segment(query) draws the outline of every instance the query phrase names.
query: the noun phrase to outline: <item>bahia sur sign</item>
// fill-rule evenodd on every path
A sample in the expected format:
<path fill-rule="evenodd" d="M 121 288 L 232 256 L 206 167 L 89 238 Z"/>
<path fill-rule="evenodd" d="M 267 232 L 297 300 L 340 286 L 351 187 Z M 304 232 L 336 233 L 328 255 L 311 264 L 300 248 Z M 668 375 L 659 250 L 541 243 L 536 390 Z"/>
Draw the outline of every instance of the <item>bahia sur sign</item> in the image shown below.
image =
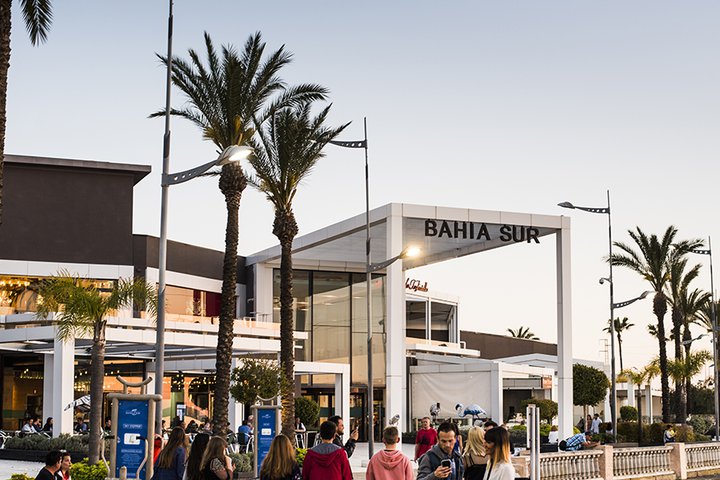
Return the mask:
<path fill-rule="evenodd" d="M 454 239 L 465 239 L 489 241 L 494 240 L 486 224 L 460 221 L 453 221 L 426 219 L 424 231 L 426 237 L 430 237 Z M 539 229 L 528 226 L 503 224 L 499 226 L 497 237 L 501 242 L 516 242 L 539 243 Z M 491 224 L 495 228 L 497 225 Z"/>

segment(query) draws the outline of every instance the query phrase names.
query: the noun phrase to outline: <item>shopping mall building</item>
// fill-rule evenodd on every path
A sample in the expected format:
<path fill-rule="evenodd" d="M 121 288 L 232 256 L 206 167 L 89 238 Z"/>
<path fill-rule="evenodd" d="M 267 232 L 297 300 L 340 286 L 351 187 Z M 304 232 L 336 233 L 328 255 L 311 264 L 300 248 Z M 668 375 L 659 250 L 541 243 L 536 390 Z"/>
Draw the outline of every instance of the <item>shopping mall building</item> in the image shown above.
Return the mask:
<path fill-rule="evenodd" d="M 563 436 L 572 430 L 572 378 L 570 268 L 570 220 L 566 217 L 392 203 L 370 211 L 373 262 L 391 258 L 410 246 L 420 247 L 420 256 L 399 260 L 372 275 L 372 297 L 374 410 L 381 424 L 398 414 L 402 430 L 413 429 L 417 418 L 427 415 L 430 404 L 440 403 L 442 416 L 455 416 L 455 404 L 480 404 L 492 418 L 505 420 L 519 410 L 520 401 L 529 397 L 552 398 L 560 403 L 559 423 Z M 89 338 L 81 337 L 66 343 L 58 341 L 52 319 L 40 320 L 35 316 L 38 282 L 65 270 L 86 278 L 105 290 L 120 278 L 139 276 L 156 283 L 158 278 L 158 238 L 132 234 L 133 187 L 150 173 L 150 166 L 7 155 L 5 167 L 5 207 L 0 233 L 0 361 L 2 365 L 0 419 L 3 429 L 16 429 L 26 415 L 54 416 L 57 433 L 71 431 L 75 413 L 67 405 L 89 392 Z M 297 390 L 319 402 L 323 418 L 336 412 L 352 422 L 367 417 L 367 337 L 365 219 L 364 213 L 297 238 L 293 246 Z M 460 330 L 458 298 L 428 289 L 427 279 L 413 278 L 411 269 L 497 248 L 531 248 L 539 242 L 554 242 L 556 270 L 547 281 L 556 282 L 558 346 Z M 167 260 L 167 314 L 165 340 L 164 417 L 169 420 L 180 410 L 195 420 L 212 414 L 215 354 L 223 252 L 170 241 Z M 238 258 L 237 312 L 234 330 L 234 364 L 249 356 L 275 358 L 279 350 L 279 246 Z M 156 331 L 153 320 L 140 311 L 119 311 L 108 321 L 105 392 L 121 391 L 116 375 L 135 381 L 153 375 Z M 236 426 L 244 414 L 244 406 L 231 401 L 231 422 Z"/>

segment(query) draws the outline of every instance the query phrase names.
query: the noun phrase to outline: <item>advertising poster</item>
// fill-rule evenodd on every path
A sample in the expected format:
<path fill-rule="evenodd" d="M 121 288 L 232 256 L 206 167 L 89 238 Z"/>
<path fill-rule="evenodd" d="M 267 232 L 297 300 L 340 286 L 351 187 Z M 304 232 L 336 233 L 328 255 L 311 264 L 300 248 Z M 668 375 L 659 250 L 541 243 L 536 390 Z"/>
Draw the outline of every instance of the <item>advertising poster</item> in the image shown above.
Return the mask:
<path fill-rule="evenodd" d="M 118 400 L 118 413 L 116 467 L 115 477 L 120 478 L 120 467 L 127 466 L 127 479 L 136 478 L 137 470 L 143 461 L 146 447 L 145 440 L 148 430 L 148 400 Z M 146 469 L 143 465 L 139 479 L 146 480 Z"/>
<path fill-rule="evenodd" d="M 278 408 L 258 408 L 256 414 L 257 427 L 255 433 L 255 437 L 257 456 L 257 460 L 256 467 L 258 471 L 269 451 L 271 443 L 277 432 L 277 420 Z"/>

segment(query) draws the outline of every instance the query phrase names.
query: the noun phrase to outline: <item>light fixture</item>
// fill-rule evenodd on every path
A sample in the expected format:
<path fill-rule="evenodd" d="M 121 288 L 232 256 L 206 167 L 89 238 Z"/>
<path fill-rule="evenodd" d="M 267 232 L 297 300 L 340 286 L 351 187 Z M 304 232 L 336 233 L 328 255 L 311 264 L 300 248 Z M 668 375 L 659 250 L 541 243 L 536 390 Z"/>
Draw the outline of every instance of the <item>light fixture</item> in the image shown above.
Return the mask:
<path fill-rule="evenodd" d="M 217 165 L 222 166 L 233 162 L 237 162 L 248 158 L 254 151 L 251 147 L 245 146 L 231 145 L 223 150 L 220 154 L 217 160 Z"/>

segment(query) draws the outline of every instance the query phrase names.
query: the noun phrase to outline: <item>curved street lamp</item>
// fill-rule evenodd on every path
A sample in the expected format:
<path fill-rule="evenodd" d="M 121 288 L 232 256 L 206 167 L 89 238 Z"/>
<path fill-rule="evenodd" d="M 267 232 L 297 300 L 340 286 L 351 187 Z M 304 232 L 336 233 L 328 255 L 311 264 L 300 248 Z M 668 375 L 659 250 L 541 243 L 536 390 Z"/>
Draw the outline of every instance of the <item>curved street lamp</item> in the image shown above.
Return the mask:
<path fill-rule="evenodd" d="M 616 307 L 614 300 L 613 273 L 612 263 L 609 261 L 609 277 L 601 279 L 601 285 L 605 279 L 608 282 L 610 287 L 609 291 L 610 297 L 609 301 L 610 317 L 611 353 L 611 396 L 610 400 L 612 431 L 617 433 L 616 426 L 616 403 L 617 393 L 616 384 L 615 351 L 615 337 L 614 310 Z M 602 214 L 607 215 L 608 221 L 608 237 L 609 259 L 612 259 L 612 232 L 610 194 L 607 189 L 607 207 L 595 207 L 577 206 L 570 202 L 562 202 L 557 205 L 563 208 L 575 209 L 591 213 Z M 633 300 L 636 301 L 639 297 Z M 626 303 L 624 306 L 630 303 Z"/>

